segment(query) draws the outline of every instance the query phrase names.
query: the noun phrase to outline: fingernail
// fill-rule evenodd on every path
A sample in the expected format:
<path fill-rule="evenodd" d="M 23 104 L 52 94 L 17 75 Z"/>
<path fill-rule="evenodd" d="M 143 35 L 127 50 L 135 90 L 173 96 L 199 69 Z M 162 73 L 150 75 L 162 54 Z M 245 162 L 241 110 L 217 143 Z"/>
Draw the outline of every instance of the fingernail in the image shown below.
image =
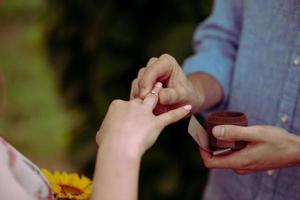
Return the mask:
<path fill-rule="evenodd" d="M 192 107 L 191 105 L 186 105 L 182 107 L 186 110 L 189 111 L 193 108 Z"/>
<path fill-rule="evenodd" d="M 157 87 L 161 88 L 163 84 L 161 82 L 157 82 L 155 85 L 155 87 Z"/>
<path fill-rule="evenodd" d="M 214 136 L 217 137 L 224 137 L 225 133 L 225 129 L 224 126 L 217 126 L 213 128 L 213 132 L 212 130 Z"/>

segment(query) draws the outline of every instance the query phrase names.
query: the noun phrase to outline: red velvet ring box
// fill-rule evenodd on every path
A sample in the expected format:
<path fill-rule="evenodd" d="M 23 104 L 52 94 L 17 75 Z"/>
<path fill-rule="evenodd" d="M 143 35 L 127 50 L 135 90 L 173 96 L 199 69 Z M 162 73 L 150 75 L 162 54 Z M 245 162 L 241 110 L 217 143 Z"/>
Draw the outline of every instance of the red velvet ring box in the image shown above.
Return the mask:
<path fill-rule="evenodd" d="M 242 141 L 238 141 L 234 142 L 224 141 L 216 139 L 213 135 L 212 132 L 213 127 L 219 125 L 230 125 L 247 126 L 248 124 L 247 118 L 245 114 L 240 112 L 235 112 L 228 111 L 224 112 L 217 112 L 209 113 L 206 120 L 206 126 L 207 126 L 206 130 L 209 135 L 210 144 L 212 149 L 216 150 L 221 149 L 230 148 L 233 150 L 238 150 L 244 148 L 246 144 L 246 142 Z"/>

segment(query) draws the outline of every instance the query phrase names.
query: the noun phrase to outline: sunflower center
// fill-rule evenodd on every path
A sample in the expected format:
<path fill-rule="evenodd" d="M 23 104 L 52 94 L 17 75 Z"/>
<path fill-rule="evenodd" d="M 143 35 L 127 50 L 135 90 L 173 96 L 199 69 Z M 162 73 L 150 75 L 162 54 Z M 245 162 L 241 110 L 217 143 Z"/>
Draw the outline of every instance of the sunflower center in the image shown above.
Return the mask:
<path fill-rule="evenodd" d="M 80 195 L 84 192 L 80 189 L 73 186 L 67 185 L 58 185 L 61 187 L 61 191 L 65 194 L 71 194 L 75 196 Z"/>

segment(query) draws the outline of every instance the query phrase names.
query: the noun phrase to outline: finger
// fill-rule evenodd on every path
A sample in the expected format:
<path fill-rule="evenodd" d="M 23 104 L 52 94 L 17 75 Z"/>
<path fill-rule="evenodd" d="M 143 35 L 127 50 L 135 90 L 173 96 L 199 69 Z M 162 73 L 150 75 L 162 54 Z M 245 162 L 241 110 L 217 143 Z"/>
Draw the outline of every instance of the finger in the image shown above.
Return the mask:
<path fill-rule="evenodd" d="M 176 89 L 172 88 L 165 88 L 161 90 L 159 94 L 159 103 L 163 105 L 171 105 L 179 103 L 183 98 L 183 96 L 179 94 L 179 93 Z"/>
<path fill-rule="evenodd" d="M 143 103 L 143 100 L 139 98 L 135 98 L 130 101 L 134 101 L 138 103 Z"/>
<path fill-rule="evenodd" d="M 239 152 L 234 152 L 230 154 L 221 156 L 211 156 L 211 154 L 202 150 L 200 150 L 200 153 L 204 163 L 207 168 L 224 168 L 237 169 L 241 167 L 242 165 L 241 163 L 243 162 L 244 158 L 240 158 L 243 156 L 239 155 Z M 243 155 L 244 157 L 246 156 L 244 155 Z"/>
<path fill-rule="evenodd" d="M 212 158 L 212 157 L 211 153 L 210 153 L 206 151 L 201 148 L 199 148 L 199 151 L 203 162 L 206 167 L 208 167 L 206 163 Z"/>
<path fill-rule="evenodd" d="M 130 99 L 134 99 L 135 98 L 138 91 L 137 83 L 137 79 L 135 79 L 132 81 L 130 95 Z"/>
<path fill-rule="evenodd" d="M 159 59 L 155 57 L 151 57 L 153 58 L 150 58 L 146 65 L 147 66 L 142 68 L 141 68 L 138 73 L 137 79 L 140 80 L 143 76 L 146 68 L 147 67 L 151 65 L 157 61 Z"/>
<path fill-rule="evenodd" d="M 163 105 L 159 104 L 158 103 L 153 111 L 154 115 L 159 115 L 168 111 L 172 109 L 168 106 Z"/>
<path fill-rule="evenodd" d="M 151 65 L 152 64 L 158 60 L 158 58 L 154 57 L 152 57 L 147 63 L 146 67 L 142 68 L 139 71 L 137 76 L 137 80 L 135 84 L 135 89 L 133 93 L 133 96 L 136 97 L 140 97 L 139 95 L 140 91 L 139 84 L 138 85 L 139 80 L 142 80 L 143 78 L 144 73 L 147 66 Z"/>
<path fill-rule="evenodd" d="M 142 79 L 144 72 L 146 68 L 144 67 L 145 68 L 141 68 L 138 73 L 135 83 L 135 89 L 133 93 L 133 97 L 140 97 L 139 94 L 140 90 L 138 82 Z"/>
<path fill-rule="evenodd" d="M 161 82 L 157 82 L 154 87 L 152 91 L 146 96 L 143 102 L 143 104 L 147 107 L 152 110 L 154 109 L 158 101 L 158 94 L 162 87 L 162 83 Z"/>
<path fill-rule="evenodd" d="M 212 131 L 214 136 L 218 139 L 226 141 L 244 141 L 255 142 L 259 142 L 264 140 L 264 134 L 260 132 L 259 127 L 247 127 L 231 125 L 220 125 L 222 126 L 218 126 L 214 127 Z"/>
<path fill-rule="evenodd" d="M 137 78 L 138 80 L 142 78 L 146 68 L 144 67 L 145 68 L 141 68 L 138 73 Z"/>
<path fill-rule="evenodd" d="M 162 81 L 167 80 L 170 76 L 174 67 L 177 63 L 174 58 L 170 56 L 165 55 L 160 57 L 157 61 L 148 66 L 145 71 L 142 79 L 138 81 L 140 91 L 139 95 L 141 96 L 139 97 L 144 97 L 149 93 L 152 88 L 152 87 L 157 80 Z"/>
<path fill-rule="evenodd" d="M 153 57 L 148 60 L 150 61 L 148 61 L 146 66 L 148 67 L 149 66 L 156 62 L 158 59 L 157 57 Z"/>
<path fill-rule="evenodd" d="M 157 116 L 157 119 L 162 126 L 164 127 L 179 120 L 183 118 L 191 111 L 192 107 L 191 105 L 186 105 L 181 107 L 180 107 Z"/>

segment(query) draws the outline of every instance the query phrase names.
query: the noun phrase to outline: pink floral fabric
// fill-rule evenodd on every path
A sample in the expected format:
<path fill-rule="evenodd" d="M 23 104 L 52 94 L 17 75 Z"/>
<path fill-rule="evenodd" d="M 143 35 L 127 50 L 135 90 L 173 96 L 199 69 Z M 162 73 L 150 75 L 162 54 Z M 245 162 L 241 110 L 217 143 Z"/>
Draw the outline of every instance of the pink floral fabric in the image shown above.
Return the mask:
<path fill-rule="evenodd" d="M 54 200 L 54 196 L 47 180 L 41 172 L 40 169 L 24 156 L 20 153 L 13 147 L 0 137 L 0 200 L 12 200 L 16 199 L 33 200 Z"/>

